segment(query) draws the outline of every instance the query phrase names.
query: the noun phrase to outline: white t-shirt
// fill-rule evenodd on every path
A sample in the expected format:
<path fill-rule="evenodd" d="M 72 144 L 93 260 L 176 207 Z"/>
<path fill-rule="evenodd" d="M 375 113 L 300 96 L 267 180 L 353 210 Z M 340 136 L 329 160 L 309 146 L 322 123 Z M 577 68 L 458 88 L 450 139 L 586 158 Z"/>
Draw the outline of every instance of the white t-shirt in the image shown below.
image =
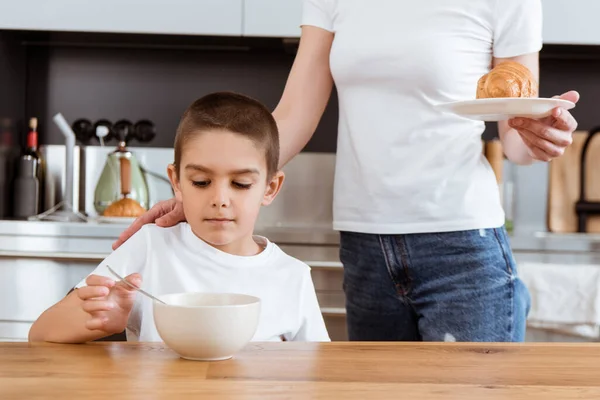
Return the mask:
<path fill-rule="evenodd" d="M 252 341 L 279 341 L 282 337 L 289 341 L 330 341 L 316 296 L 308 265 L 286 254 L 276 245 L 261 237 L 255 236 L 255 240 L 265 248 L 260 254 L 247 257 L 231 255 L 214 248 L 197 237 L 186 222 L 170 228 L 161 228 L 154 225 L 146 225 L 102 262 L 92 273 L 114 278 L 106 268 L 107 264 L 123 277 L 135 272 L 142 274 L 142 288 L 155 295 L 184 292 L 221 292 L 246 294 L 261 298 L 261 311 L 258 328 Z M 138 294 L 128 322 L 127 333 L 128 340 L 148 342 L 162 341 L 154 324 L 151 298 Z M 85 286 L 85 279 L 76 286 Z"/>
<path fill-rule="evenodd" d="M 542 46 L 541 0 L 436 0 L 414 1 L 388 0 L 305 0 L 302 25 L 316 26 L 335 33 L 329 64 L 337 88 L 339 103 L 339 125 L 334 197 L 334 229 L 384 234 L 436 232 L 500 227 L 505 221 L 493 170 L 482 155 L 481 139 L 484 123 L 437 111 L 432 107 L 438 103 L 475 99 L 478 79 L 490 70 L 492 57 L 506 58 L 539 51 Z"/>

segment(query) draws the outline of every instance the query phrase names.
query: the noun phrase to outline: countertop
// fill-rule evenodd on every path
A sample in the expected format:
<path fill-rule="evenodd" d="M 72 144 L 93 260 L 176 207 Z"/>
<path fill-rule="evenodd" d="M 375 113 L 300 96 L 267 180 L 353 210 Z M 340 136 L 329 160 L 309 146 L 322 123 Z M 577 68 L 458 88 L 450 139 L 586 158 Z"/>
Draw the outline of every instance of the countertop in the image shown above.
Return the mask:
<path fill-rule="evenodd" d="M 111 245 L 126 228 L 129 224 L 113 224 L 93 222 L 82 223 L 76 222 L 63 222 L 0 220 L 0 257 L 44 257 L 78 259 L 104 259 L 112 250 Z M 260 227 L 255 230 L 255 234 L 267 237 L 272 241 L 281 245 L 316 246 L 325 247 L 333 249 L 339 244 L 339 233 L 335 231 L 329 226 L 291 226 L 286 227 Z"/>
<path fill-rule="evenodd" d="M 184 361 L 161 343 L 98 342 L 84 345 L 0 343 L 0 399 L 70 398 L 103 399 L 189 399 L 207 398 L 216 399 L 305 399 L 309 398 L 330 399 L 478 399 L 600 399 L 600 344 L 501 344 L 366 342 L 303 343 L 299 342 L 269 343 L 251 343 L 231 360 L 214 362 Z"/>
<path fill-rule="evenodd" d="M 14 235 L 23 236 L 40 236 L 108 239 L 113 240 L 117 238 L 121 232 L 127 228 L 130 224 L 102 223 L 92 220 L 88 222 L 62 222 L 40 221 L 6 220 L 0 220 L 0 235 L 10 236 Z M 281 241 L 287 243 L 301 243 L 330 244 L 334 245 L 339 244 L 339 235 L 329 224 L 316 226 L 302 226 L 298 225 L 290 226 L 260 226 L 255 229 L 255 234 L 270 237 L 274 241 Z"/>
<path fill-rule="evenodd" d="M 15 253 L 39 254 L 48 252 L 69 254 L 73 253 L 90 254 L 97 256 L 105 256 L 110 253 L 112 243 L 128 225 L 124 224 L 111 224 L 94 222 L 80 223 L 0 220 L 0 256 Z M 510 237 L 511 245 L 515 252 L 561 252 L 600 253 L 600 234 L 556 234 L 545 232 L 519 232 Z M 267 237 L 272 241 L 279 244 L 317 246 L 339 246 L 339 233 L 333 230 L 329 223 L 316 226 L 278 226 L 258 227 L 254 233 Z"/>

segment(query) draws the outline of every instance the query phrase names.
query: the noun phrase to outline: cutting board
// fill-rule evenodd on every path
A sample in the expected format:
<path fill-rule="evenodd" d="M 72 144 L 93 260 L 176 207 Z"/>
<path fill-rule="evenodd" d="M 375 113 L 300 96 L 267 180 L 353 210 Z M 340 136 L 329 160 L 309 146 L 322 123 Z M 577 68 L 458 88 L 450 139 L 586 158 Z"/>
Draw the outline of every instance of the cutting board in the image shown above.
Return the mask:
<path fill-rule="evenodd" d="M 588 135 L 586 131 L 576 131 L 573 135 L 573 144 L 567 148 L 563 156 L 553 160 L 549 165 L 549 189 L 547 223 L 549 231 L 559 233 L 570 233 L 577 232 L 577 215 L 575 211 L 575 203 L 579 200 L 580 184 L 580 159 L 583 145 Z M 600 134 L 597 134 L 591 142 L 586 155 L 586 196 L 588 201 L 600 201 Z M 588 218 L 587 229 L 588 233 L 600 233 L 600 216 L 593 216 Z"/>

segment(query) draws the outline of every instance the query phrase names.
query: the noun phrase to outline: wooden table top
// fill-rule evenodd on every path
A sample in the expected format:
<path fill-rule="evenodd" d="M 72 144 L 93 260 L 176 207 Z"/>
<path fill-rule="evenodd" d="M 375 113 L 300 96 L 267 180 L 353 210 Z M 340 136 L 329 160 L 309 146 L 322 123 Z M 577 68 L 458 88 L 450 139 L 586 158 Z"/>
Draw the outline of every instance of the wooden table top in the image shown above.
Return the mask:
<path fill-rule="evenodd" d="M 253 343 L 231 360 L 210 363 L 184 360 L 160 343 L 119 343 L 99 342 L 83 345 L 0 343 L 0 399 L 56 399 L 77 398 L 110 400 L 130 398 L 151 399 L 171 398 L 176 399 L 198 398 L 223 399 L 303 399 L 308 398 L 331 399 L 506 399 L 600 399 L 600 344 L 530 344 L 390 343 L 346 342 L 318 343 Z"/>

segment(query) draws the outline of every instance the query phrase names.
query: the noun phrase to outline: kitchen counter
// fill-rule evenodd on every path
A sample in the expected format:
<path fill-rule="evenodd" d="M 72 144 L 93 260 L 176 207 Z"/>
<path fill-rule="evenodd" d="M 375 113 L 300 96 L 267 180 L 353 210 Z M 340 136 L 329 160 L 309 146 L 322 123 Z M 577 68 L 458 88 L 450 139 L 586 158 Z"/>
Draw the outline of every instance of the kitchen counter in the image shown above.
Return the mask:
<path fill-rule="evenodd" d="M 127 228 L 129 224 L 102 223 L 92 220 L 86 223 L 71 222 L 32 221 L 12 220 L 0 220 L 0 236 L 36 236 L 59 237 L 81 238 L 116 239 L 122 231 Z M 255 234 L 267 236 L 273 240 L 288 243 L 313 244 L 331 244 L 335 245 L 339 243 L 339 234 L 328 225 L 318 226 L 281 226 L 257 227 Z"/>
<path fill-rule="evenodd" d="M 505 344 L 362 342 L 303 343 L 299 342 L 267 343 L 251 343 L 232 359 L 218 362 L 199 362 L 183 360 L 162 343 L 123 343 L 97 342 L 83 345 L 0 343 L 0 398 L 11 399 L 51 398 L 126 399 L 189 399 L 205 398 L 218 399 L 258 399 L 275 398 L 298 399 L 387 399 L 410 398 L 428 400 L 449 399 L 600 399 L 600 382 L 597 377 L 600 366 L 600 346 L 584 344 Z"/>
<path fill-rule="evenodd" d="M 94 221 L 85 223 L 68 222 L 0 220 L 0 256 L 45 257 L 77 259 L 101 259 L 110 254 L 112 244 L 123 230 L 127 228 L 128 224 L 113 224 L 99 223 Z M 271 241 L 280 244 L 305 246 L 312 245 L 335 247 L 339 244 L 339 234 L 328 226 L 307 227 L 296 226 L 292 227 L 264 227 L 255 229 L 255 234 L 268 237 Z"/>
<path fill-rule="evenodd" d="M 127 224 L 107 224 L 94 222 L 76 223 L 21 221 L 0 220 L 0 255 L 9 255 L 38 256 L 46 254 L 73 256 L 78 254 L 82 257 L 104 257 L 110 253 L 112 243 L 127 226 Z M 511 237 L 511 246 L 515 252 L 548 252 L 563 253 L 567 252 L 600 253 L 600 234 L 557 234 L 542 232 L 532 232 L 530 233 L 519 233 Z M 257 228 L 255 233 L 267 237 L 272 241 L 279 244 L 297 245 L 339 246 L 339 233 L 333 230 L 329 223 L 317 226 L 274 226 Z"/>
<path fill-rule="evenodd" d="M 520 233 L 511 237 L 511 247 L 516 251 L 557 252 L 587 252 L 600 253 L 600 234 L 593 234 L 571 233 L 566 234 L 546 232 L 532 232 L 530 233 Z"/>

